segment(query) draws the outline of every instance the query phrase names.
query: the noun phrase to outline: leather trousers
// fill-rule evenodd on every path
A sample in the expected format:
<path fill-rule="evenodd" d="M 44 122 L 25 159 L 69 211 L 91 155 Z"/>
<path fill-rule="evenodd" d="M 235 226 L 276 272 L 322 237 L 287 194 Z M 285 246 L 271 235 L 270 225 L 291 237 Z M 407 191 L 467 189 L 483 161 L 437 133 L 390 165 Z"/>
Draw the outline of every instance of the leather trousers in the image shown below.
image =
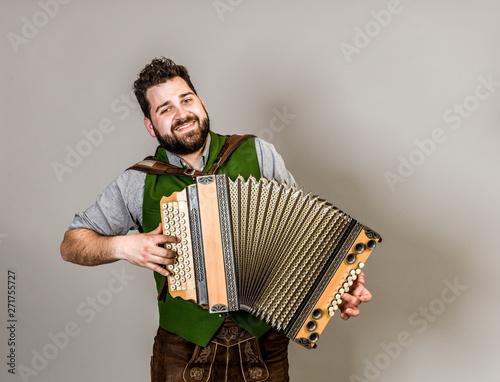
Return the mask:
<path fill-rule="evenodd" d="M 253 336 L 227 317 L 224 323 L 208 345 L 203 347 L 190 342 L 160 327 L 155 338 L 151 363 L 151 382 L 258 382 L 262 381 L 273 382 L 288 382 L 288 347 L 289 339 L 283 335 L 271 330 L 259 339 Z"/>

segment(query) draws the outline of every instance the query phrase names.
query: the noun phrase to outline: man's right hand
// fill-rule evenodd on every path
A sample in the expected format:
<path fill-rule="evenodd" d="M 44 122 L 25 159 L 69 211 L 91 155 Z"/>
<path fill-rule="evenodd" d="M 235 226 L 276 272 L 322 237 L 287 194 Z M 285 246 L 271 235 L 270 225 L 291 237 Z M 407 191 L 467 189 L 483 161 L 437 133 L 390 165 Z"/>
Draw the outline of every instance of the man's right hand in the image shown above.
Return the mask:
<path fill-rule="evenodd" d="M 134 234 L 130 235 L 113 237 L 113 243 L 112 245 L 115 249 L 115 256 L 119 259 L 126 260 L 132 264 L 150 269 L 163 275 L 167 275 L 170 273 L 159 265 L 167 266 L 175 262 L 176 252 L 159 246 L 160 244 L 175 243 L 179 242 L 178 237 L 163 235 L 162 232 L 161 222 L 156 229 L 147 233 Z"/>
<path fill-rule="evenodd" d="M 61 254 L 63 259 L 77 264 L 89 266 L 104 264 L 120 260 L 126 260 L 132 264 L 150 269 L 163 275 L 170 274 L 161 265 L 167 266 L 174 263 L 176 255 L 174 251 L 158 246 L 161 244 L 174 243 L 178 243 L 179 239 L 175 237 L 162 234 L 161 223 L 157 228 L 151 232 L 127 235 L 115 236 L 103 236 L 91 230 L 81 228 L 79 229 L 68 230 L 61 245 Z"/>

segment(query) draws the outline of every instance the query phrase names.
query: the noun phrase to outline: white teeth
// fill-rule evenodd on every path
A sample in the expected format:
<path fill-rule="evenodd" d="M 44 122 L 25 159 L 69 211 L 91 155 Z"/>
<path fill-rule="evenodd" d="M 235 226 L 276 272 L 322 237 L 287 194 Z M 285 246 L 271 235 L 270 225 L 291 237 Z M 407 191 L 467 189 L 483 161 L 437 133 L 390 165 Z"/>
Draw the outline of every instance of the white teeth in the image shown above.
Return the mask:
<path fill-rule="evenodd" d="M 186 124 L 184 124 L 180 126 L 175 129 L 176 131 L 182 129 L 186 128 L 192 125 L 195 122 L 190 122 Z"/>

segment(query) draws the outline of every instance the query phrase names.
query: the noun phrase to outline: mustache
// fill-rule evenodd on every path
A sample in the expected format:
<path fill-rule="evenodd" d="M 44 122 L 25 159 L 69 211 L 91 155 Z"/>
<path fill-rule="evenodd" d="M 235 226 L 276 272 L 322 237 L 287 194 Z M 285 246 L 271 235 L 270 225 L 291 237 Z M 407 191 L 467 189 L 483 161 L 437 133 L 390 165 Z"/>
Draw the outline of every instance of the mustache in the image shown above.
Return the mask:
<path fill-rule="evenodd" d="M 190 122 L 194 122 L 198 121 L 198 118 L 195 116 L 191 116 L 184 119 L 185 120 L 180 120 L 173 124 L 172 127 L 172 132 L 178 127 L 182 125 Z"/>

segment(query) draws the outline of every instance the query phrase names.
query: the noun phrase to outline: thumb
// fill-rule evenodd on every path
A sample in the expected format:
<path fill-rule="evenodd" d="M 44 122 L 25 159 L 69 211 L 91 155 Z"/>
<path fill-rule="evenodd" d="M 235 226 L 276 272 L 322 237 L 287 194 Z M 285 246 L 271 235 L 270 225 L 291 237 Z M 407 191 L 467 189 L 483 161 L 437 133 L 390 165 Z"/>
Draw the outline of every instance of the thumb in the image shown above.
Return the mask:
<path fill-rule="evenodd" d="M 162 234 L 162 226 L 161 222 L 160 222 L 157 228 L 149 232 L 151 234 Z"/>

